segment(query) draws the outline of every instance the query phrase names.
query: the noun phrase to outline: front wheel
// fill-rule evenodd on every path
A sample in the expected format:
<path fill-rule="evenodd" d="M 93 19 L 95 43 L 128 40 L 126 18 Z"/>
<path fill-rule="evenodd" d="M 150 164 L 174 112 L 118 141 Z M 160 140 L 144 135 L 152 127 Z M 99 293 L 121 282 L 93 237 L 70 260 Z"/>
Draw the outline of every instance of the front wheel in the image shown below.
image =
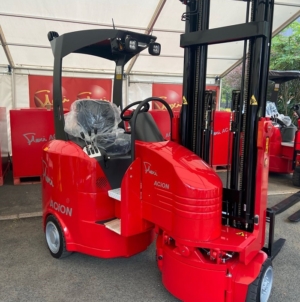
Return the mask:
<path fill-rule="evenodd" d="M 66 250 L 66 245 L 64 236 L 60 225 L 57 219 L 52 215 L 51 215 L 47 217 L 46 223 L 45 234 L 47 245 L 51 255 L 55 258 L 60 259 L 58 258 L 63 258 L 71 254 L 71 253 Z"/>
<path fill-rule="evenodd" d="M 273 282 L 273 270 L 272 263 L 270 259 L 267 259 L 262 266 L 259 276 L 256 278 L 254 282 L 249 285 L 246 301 L 247 302 L 267 302 L 270 296 L 271 291 Z"/>

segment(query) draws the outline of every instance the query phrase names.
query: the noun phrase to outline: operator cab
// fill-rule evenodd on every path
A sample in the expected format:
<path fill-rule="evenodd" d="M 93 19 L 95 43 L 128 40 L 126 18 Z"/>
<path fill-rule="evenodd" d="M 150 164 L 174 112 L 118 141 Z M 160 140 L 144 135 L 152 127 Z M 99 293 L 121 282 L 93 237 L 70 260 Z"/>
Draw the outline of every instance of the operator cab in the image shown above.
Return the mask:
<path fill-rule="evenodd" d="M 88 156 L 96 159 L 104 172 L 112 188 L 119 188 L 124 174 L 134 158 L 134 144 L 136 139 L 147 142 L 165 141 L 149 111 L 149 100 L 141 107 L 132 125 L 131 120 L 134 116 L 134 111 L 129 115 L 125 116 L 126 110 L 141 102 L 136 102 L 123 109 L 121 116 L 122 104 L 122 93 L 124 66 L 131 59 L 142 51 L 148 48 L 149 54 L 156 56 L 160 54 L 160 44 L 155 42 L 155 36 L 136 33 L 128 31 L 111 29 L 90 30 L 68 33 L 60 36 L 55 32 L 49 32 L 48 36 L 54 56 L 54 67 L 53 104 L 55 127 L 55 135 L 57 140 L 71 141 L 79 145 Z M 64 116 L 62 101 L 61 79 L 62 75 L 62 59 L 70 53 L 78 53 L 91 55 L 114 61 L 116 65 L 113 89 L 113 98 L 112 103 L 106 101 L 89 99 L 76 101 L 72 104 L 71 111 Z M 120 126 L 122 120 L 130 123 L 133 134 L 126 133 Z"/>

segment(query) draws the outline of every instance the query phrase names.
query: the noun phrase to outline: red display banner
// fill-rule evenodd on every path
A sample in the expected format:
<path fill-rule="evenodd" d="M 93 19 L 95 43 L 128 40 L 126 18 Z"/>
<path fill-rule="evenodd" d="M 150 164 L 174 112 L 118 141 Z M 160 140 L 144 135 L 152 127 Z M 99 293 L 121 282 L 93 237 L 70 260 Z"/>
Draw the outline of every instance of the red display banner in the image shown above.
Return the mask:
<path fill-rule="evenodd" d="M 159 97 L 167 101 L 173 111 L 180 111 L 182 104 L 182 84 L 167 84 L 153 83 L 152 88 L 152 96 Z M 220 92 L 219 86 L 215 86 L 207 85 L 205 89 L 210 90 L 216 91 L 216 99 L 218 102 L 219 96 L 219 90 Z M 166 110 L 165 106 L 158 102 L 153 102 L 153 109 L 155 109 Z"/>
<path fill-rule="evenodd" d="M 69 110 L 70 106 L 75 100 L 87 98 L 104 100 L 111 101 L 112 79 L 102 79 L 80 78 L 62 77 L 62 84 L 63 108 Z M 30 108 L 44 108 L 51 109 L 53 106 L 53 77 L 47 76 L 33 75 L 29 75 L 29 90 Z"/>
<path fill-rule="evenodd" d="M 180 111 L 182 104 L 182 85 L 180 84 L 165 84 L 153 83 L 152 88 L 152 96 L 158 97 L 164 99 L 170 106 L 173 111 Z M 162 104 L 158 102 L 153 102 L 153 109 L 164 110 L 166 110 L 165 106 Z"/>

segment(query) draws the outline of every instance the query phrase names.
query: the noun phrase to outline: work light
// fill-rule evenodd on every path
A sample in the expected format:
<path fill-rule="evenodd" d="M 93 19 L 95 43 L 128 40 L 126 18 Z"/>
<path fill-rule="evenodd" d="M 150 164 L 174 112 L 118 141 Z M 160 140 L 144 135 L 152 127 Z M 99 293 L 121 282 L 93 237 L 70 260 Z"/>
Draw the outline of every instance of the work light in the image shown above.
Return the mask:
<path fill-rule="evenodd" d="M 129 52 L 135 52 L 137 50 L 138 46 L 137 40 L 134 39 L 129 36 L 128 35 L 125 39 L 125 49 Z"/>
<path fill-rule="evenodd" d="M 150 42 L 149 45 L 149 46 L 148 50 L 149 54 L 156 56 L 160 55 L 161 47 L 162 46 L 158 43 L 154 42 Z"/>

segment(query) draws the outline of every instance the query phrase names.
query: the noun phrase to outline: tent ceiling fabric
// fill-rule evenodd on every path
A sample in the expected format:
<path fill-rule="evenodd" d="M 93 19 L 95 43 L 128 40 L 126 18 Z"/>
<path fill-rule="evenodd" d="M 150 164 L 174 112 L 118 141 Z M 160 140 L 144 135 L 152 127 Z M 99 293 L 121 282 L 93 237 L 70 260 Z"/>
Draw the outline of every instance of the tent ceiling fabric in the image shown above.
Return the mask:
<path fill-rule="evenodd" d="M 0 24 L 16 68 L 34 68 L 39 69 L 52 68 L 53 58 L 47 36 L 48 31 L 56 31 L 60 34 L 80 30 L 112 27 L 112 17 L 117 28 L 131 30 L 143 33 L 150 21 L 160 0 L 129 0 L 125 1 L 115 0 L 66 0 L 62 1 L 56 0 L 46 0 L 42 1 L 32 0 L 11 0 L 9 1 L 2 1 L 0 11 Z M 142 53 L 138 58 L 131 71 L 132 74 L 152 74 L 181 75 L 183 70 L 183 49 L 179 47 L 180 34 L 184 32 L 185 23 L 181 21 L 181 16 L 185 11 L 185 6 L 178 0 L 167 0 L 154 25 L 153 35 L 157 36 L 157 40 L 162 46 L 161 57 L 150 57 L 147 52 Z M 229 25 L 244 23 L 246 16 L 246 2 L 229 0 L 211 0 L 210 28 L 214 28 Z M 209 46 L 207 74 L 211 76 L 220 75 L 242 57 L 243 49 L 243 42 L 235 42 L 226 44 Z M 105 60 L 92 57 L 74 54 L 64 59 L 64 69 L 80 69 L 110 73 L 114 71 L 114 64 Z M 275 6 L 273 32 L 277 32 L 287 21 L 293 21 L 300 13 L 300 5 L 298 0 L 277 0 Z M 0 54 L 0 65 L 8 65 L 5 54 L 1 45 Z"/>

